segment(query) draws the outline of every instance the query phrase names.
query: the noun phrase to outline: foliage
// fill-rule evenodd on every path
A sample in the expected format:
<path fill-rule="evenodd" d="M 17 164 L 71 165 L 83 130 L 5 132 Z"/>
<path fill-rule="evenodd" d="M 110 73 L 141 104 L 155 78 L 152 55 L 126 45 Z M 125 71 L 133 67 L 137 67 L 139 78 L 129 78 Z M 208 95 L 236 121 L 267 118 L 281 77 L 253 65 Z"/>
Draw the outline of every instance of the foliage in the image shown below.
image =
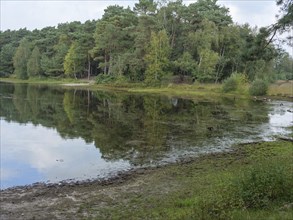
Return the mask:
<path fill-rule="evenodd" d="M 272 42 L 278 31 L 281 34 L 285 32 L 289 32 L 292 30 L 293 10 L 293 4 L 291 0 L 276 0 L 277 5 L 280 6 L 279 12 L 280 14 L 276 16 L 277 18 L 277 22 L 269 26 L 265 29 L 267 35 L 271 37 L 270 38 L 269 42 Z M 288 42 L 289 43 L 287 44 L 292 46 L 292 35 L 289 34 L 287 38 Z"/>
<path fill-rule="evenodd" d="M 197 66 L 195 60 L 194 60 L 189 52 L 184 52 L 183 55 L 173 62 L 175 67 L 178 71 L 180 75 L 194 75 L 195 71 L 196 73 L 196 68 Z"/>
<path fill-rule="evenodd" d="M 225 80 L 223 84 L 223 88 L 222 88 L 224 92 L 227 92 L 236 91 L 238 86 L 238 83 L 236 79 L 232 77 L 229 77 L 229 78 Z"/>
<path fill-rule="evenodd" d="M 145 57 L 146 63 L 147 61 L 148 66 L 146 70 L 146 74 L 145 81 L 148 83 L 156 83 L 160 81 L 163 76 L 166 72 L 167 68 L 169 65 L 169 61 L 170 49 L 169 40 L 166 32 L 165 31 L 161 31 L 157 33 L 153 32 L 151 36 L 150 48 L 149 48 L 148 52 Z"/>
<path fill-rule="evenodd" d="M 9 44 L 5 44 L 1 49 L 0 58 L 0 75 L 7 75 L 12 74 L 14 70 L 13 67 L 13 57 L 15 53 L 16 49 L 12 44 L 13 43 L 7 43 Z"/>
<path fill-rule="evenodd" d="M 37 76 L 41 74 L 41 62 L 40 64 L 41 57 L 40 52 L 38 47 L 36 46 L 33 50 L 31 55 L 29 59 L 28 58 L 27 67 L 27 72 L 30 77 L 33 76 Z"/>
<path fill-rule="evenodd" d="M 66 56 L 65 55 L 64 68 L 65 74 L 71 77 L 73 77 L 77 78 L 77 75 L 82 73 L 84 69 L 84 63 L 86 63 L 87 59 L 87 55 L 82 52 L 82 48 L 79 44 L 78 42 L 73 42 Z"/>
<path fill-rule="evenodd" d="M 254 81 L 253 81 L 249 89 L 249 91 L 250 95 L 259 96 L 266 95 L 268 90 L 268 85 L 265 81 L 258 79 Z"/>
<path fill-rule="evenodd" d="M 101 74 L 99 74 L 96 78 L 96 82 L 99 84 L 107 83 L 111 83 L 115 81 L 115 77 L 111 75 Z"/>
<path fill-rule="evenodd" d="M 285 167 L 279 164 L 270 164 L 262 164 L 258 166 L 252 167 L 246 171 L 236 179 L 234 181 L 232 187 L 235 187 L 234 191 L 235 195 L 234 196 L 240 199 L 242 204 L 246 208 L 261 208 L 266 207 L 272 202 L 277 201 L 281 201 L 285 202 L 292 199 L 292 184 L 293 180 L 292 175 L 287 175 Z"/>
<path fill-rule="evenodd" d="M 26 79 L 28 78 L 27 69 L 27 62 L 29 58 L 30 54 L 30 52 L 29 43 L 27 39 L 23 39 L 25 40 L 22 40 L 18 48 L 17 49 L 15 54 L 13 58 L 13 64 L 15 69 L 14 71 L 18 78 L 21 79 Z"/>
<path fill-rule="evenodd" d="M 244 92 L 245 88 L 244 88 L 245 86 L 248 82 L 248 80 L 245 74 L 237 73 L 233 73 L 229 78 L 224 81 L 222 89 L 225 92 L 229 92 L 238 90 L 240 92 Z"/>
<path fill-rule="evenodd" d="M 289 54 L 285 52 L 281 52 L 278 57 L 277 56 L 274 60 L 275 69 L 276 73 L 275 72 L 276 76 L 277 79 L 288 80 L 293 80 L 293 59 Z"/>
<path fill-rule="evenodd" d="M 0 73 L 5 75 L 15 73 L 21 78 L 27 78 L 25 71 L 25 66 L 29 66 L 27 57 L 18 55 L 24 46 L 21 42 L 25 37 L 29 41 L 28 49 L 38 47 L 40 55 L 40 64 L 43 75 L 48 77 L 65 76 L 80 78 L 96 76 L 102 73 L 111 75 L 118 80 L 123 78 L 135 82 L 144 82 L 161 84 L 162 76 L 174 74 L 178 77 L 189 76 L 201 82 L 221 82 L 228 78 L 233 72 L 243 72 L 249 77 L 250 81 L 259 78 L 269 81 L 276 79 L 290 79 L 292 70 L 289 68 L 292 56 L 286 57 L 273 45 L 270 37 L 273 32 L 283 32 L 289 30 L 292 13 L 292 3 L 287 0 L 281 0 L 277 2 L 281 7 L 281 13 L 277 23 L 272 25 L 268 28 L 252 28 L 247 25 L 239 25 L 233 22 L 228 9 L 218 4 L 217 0 L 200 0 L 187 5 L 184 1 L 146 0 L 139 0 L 133 9 L 127 8 L 117 5 L 107 7 L 101 19 L 89 21 L 82 23 L 77 21 L 57 25 L 57 27 L 46 27 L 40 30 L 29 31 L 25 29 L 14 31 L 8 30 L 0 33 Z"/>

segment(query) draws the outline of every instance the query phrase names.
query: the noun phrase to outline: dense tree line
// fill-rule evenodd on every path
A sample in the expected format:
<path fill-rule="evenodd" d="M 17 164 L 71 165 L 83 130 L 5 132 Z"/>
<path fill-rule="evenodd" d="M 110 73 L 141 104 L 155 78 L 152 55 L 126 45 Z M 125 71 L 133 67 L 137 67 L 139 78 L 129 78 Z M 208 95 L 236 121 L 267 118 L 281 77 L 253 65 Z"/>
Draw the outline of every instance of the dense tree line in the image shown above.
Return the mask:
<path fill-rule="evenodd" d="M 91 21 L 60 24 L 56 27 L 47 27 L 40 30 L 29 31 L 25 29 L 14 31 L 8 30 L 0 33 L 0 75 L 7 75 L 14 74 L 19 78 L 24 79 L 41 76 L 83 78 L 98 75 L 100 79 L 122 80 L 129 81 L 142 81 L 153 84 L 158 83 L 165 79 L 188 78 L 202 82 L 218 82 L 227 78 L 234 72 L 246 74 L 251 81 L 257 78 L 271 80 L 276 78 L 283 79 L 292 79 L 292 57 L 272 44 L 272 38 L 277 31 L 284 31 L 290 27 L 292 14 L 292 3 L 284 1 L 277 1 L 283 5 L 284 16 L 280 18 L 276 24 L 268 28 L 251 28 L 248 24 L 240 25 L 233 23 L 228 9 L 217 4 L 217 0 L 200 0 L 187 6 L 183 4 L 182 0 L 171 1 L 139 0 L 133 9 L 123 7 L 116 5 L 107 7 L 101 19 Z"/>

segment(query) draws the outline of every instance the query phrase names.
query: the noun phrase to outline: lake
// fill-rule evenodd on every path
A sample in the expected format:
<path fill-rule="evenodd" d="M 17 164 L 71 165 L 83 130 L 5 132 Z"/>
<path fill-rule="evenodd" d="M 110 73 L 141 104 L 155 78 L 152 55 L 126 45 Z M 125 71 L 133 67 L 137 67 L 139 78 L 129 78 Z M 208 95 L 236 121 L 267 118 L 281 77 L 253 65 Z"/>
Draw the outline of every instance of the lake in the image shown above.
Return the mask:
<path fill-rule="evenodd" d="M 55 183 L 62 181 L 79 181 L 101 178 L 108 178 L 118 173 L 134 168 L 156 166 L 175 162 L 188 157 L 196 157 L 203 154 L 230 150 L 233 144 L 266 140 L 273 140 L 278 136 L 287 136 L 290 132 L 289 127 L 293 125 L 293 114 L 287 110 L 292 110 L 292 102 L 280 101 L 267 102 L 229 98 L 214 99 L 210 98 L 200 98 L 186 99 L 154 95 L 130 94 L 126 93 L 82 90 L 40 85 L 0 83 L 1 163 L 1 189 L 17 186 L 22 186 L 38 182 Z"/>

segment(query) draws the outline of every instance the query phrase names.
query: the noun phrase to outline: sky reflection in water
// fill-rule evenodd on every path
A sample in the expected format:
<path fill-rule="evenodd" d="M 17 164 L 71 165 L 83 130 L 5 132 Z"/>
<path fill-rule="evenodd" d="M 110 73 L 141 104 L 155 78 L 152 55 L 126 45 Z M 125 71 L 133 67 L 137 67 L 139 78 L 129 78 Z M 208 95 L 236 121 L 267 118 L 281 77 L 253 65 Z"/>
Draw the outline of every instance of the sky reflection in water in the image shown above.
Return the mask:
<path fill-rule="evenodd" d="M 48 182 L 57 182 L 70 179 L 83 180 L 109 176 L 121 171 L 140 166 L 150 166 L 172 162 L 180 158 L 188 156 L 196 156 L 203 153 L 227 150 L 235 143 L 263 140 L 272 140 L 274 136 L 290 134 L 288 127 L 293 126 L 293 113 L 286 111 L 292 108 L 292 102 L 282 102 L 260 103 L 222 99 L 217 101 L 205 100 L 186 100 L 154 96 L 137 96 L 124 94 L 120 95 L 100 92 L 66 90 L 43 87 L 22 85 L 2 84 L 0 90 L 1 103 L 0 107 L 1 117 L 1 188 L 30 184 L 41 181 Z"/>

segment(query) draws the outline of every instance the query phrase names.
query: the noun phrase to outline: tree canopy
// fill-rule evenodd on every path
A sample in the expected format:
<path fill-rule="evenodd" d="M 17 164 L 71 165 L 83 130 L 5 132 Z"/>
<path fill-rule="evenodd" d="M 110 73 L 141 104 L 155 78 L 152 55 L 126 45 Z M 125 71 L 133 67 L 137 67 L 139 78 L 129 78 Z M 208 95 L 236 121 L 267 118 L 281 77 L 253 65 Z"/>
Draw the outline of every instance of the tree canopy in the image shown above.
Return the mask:
<path fill-rule="evenodd" d="M 40 30 L 29 31 L 25 29 L 14 31 L 8 30 L 0 33 L 0 76 L 5 76 L 13 74 L 22 79 L 38 76 L 88 78 L 92 76 L 101 76 L 113 79 L 124 79 L 130 82 L 141 81 L 149 83 L 160 83 L 164 77 L 181 76 L 191 77 L 201 82 L 217 82 L 225 80 L 234 72 L 243 73 L 251 80 L 255 78 L 275 79 L 287 77 L 292 67 L 286 66 L 292 62 L 292 57 L 273 44 L 273 37 L 277 31 L 284 32 L 292 28 L 293 14 L 291 0 L 276 0 L 280 8 L 280 14 L 277 22 L 269 27 L 253 28 L 248 25 L 240 25 L 234 23 L 229 13 L 229 9 L 218 4 L 217 0 L 200 0 L 186 6 L 182 0 L 158 0 L 139 0 L 132 9 L 116 5 L 108 6 L 101 19 L 89 21 L 82 23 L 77 21 L 68 23 L 60 24 L 56 27 L 46 27 Z"/>

